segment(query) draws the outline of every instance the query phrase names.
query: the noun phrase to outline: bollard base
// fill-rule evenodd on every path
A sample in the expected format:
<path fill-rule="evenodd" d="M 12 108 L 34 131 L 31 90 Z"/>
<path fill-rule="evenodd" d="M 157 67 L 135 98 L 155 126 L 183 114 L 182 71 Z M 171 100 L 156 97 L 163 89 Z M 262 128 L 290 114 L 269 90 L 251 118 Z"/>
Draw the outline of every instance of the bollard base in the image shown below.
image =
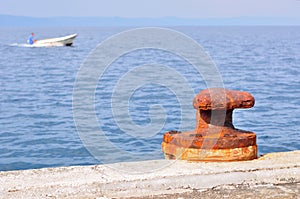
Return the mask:
<path fill-rule="evenodd" d="M 257 146 L 255 145 L 246 147 L 242 147 L 225 149 L 208 149 L 190 148 L 186 148 L 182 147 L 172 144 L 164 142 L 162 142 L 162 149 L 164 153 L 166 159 L 175 159 L 191 161 L 212 162 L 216 162 L 221 161 L 219 162 L 234 161 L 241 161 L 252 160 L 257 158 Z"/>

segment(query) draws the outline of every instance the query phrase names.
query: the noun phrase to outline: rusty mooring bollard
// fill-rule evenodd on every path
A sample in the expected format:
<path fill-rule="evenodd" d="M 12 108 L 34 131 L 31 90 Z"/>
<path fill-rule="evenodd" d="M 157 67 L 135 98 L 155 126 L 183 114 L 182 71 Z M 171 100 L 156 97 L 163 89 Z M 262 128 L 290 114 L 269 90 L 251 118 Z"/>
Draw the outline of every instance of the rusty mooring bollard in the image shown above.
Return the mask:
<path fill-rule="evenodd" d="M 232 121 L 232 114 L 234 109 L 239 108 L 250 108 L 254 106 L 255 99 L 250 93 L 220 88 L 212 88 L 201 91 L 194 99 L 193 105 L 196 110 L 196 120 L 197 122 L 195 130 L 189 132 L 171 131 L 164 134 L 162 145 L 162 149 L 165 155 L 166 159 L 179 159 L 193 161 L 232 161 L 249 160 L 257 158 L 256 134 L 252 132 L 241 130 L 234 128 Z"/>

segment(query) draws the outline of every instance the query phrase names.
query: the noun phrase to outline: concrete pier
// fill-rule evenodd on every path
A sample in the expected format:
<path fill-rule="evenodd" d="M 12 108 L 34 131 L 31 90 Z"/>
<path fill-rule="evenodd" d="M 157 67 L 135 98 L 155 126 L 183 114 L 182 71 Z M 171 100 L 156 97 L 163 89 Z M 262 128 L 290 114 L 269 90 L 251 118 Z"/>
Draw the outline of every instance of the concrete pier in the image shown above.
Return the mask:
<path fill-rule="evenodd" d="M 266 154 L 258 159 L 248 161 L 234 162 L 211 162 L 207 163 L 201 162 L 190 162 L 175 160 L 161 160 L 127 163 L 120 163 L 109 165 L 81 166 L 50 168 L 31 170 L 0 172 L 0 198 L 93 198 L 192 198 L 220 198 L 224 197 L 235 198 L 280 198 L 300 198 L 300 150 L 288 152 Z M 166 166 L 151 172 L 137 173 L 124 172 L 119 168 L 150 167 L 162 163 L 169 163 Z"/>

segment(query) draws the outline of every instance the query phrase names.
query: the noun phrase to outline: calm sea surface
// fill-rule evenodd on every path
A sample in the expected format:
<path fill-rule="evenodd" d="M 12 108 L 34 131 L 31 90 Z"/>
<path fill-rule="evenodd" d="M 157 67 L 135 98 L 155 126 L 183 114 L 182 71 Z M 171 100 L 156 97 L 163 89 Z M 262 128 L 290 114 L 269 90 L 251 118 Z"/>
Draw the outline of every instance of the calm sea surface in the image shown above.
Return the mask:
<path fill-rule="evenodd" d="M 141 136 L 128 135 L 118 128 L 110 109 L 111 97 L 115 85 L 123 74 L 136 66 L 149 63 L 157 63 L 167 65 L 174 68 L 187 78 L 195 93 L 207 88 L 204 81 L 200 75 L 196 75 L 184 61 L 166 52 L 162 52 L 152 49 L 125 55 L 113 63 L 99 83 L 95 95 L 95 110 L 99 123 L 99 127 L 105 133 L 106 141 L 111 143 L 117 148 L 130 154 L 125 156 L 115 151 L 104 152 L 99 159 L 94 158 L 85 147 L 77 131 L 73 117 L 72 100 L 74 84 L 78 71 L 89 54 L 100 42 L 113 35 L 129 28 L 104 28 L 80 27 L 52 28 L 0 28 L 0 170 L 12 170 L 59 166 L 99 164 L 113 162 L 145 160 L 164 158 L 160 146 L 163 133 L 170 130 L 180 130 L 180 107 L 173 93 L 167 88 L 155 85 L 146 85 L 133 93 L 128 106 L 129 114 L 133 122 L 141 126 L 149 124 L 153 118 L 149 113 L 149 107 L 155 105 L 162 105 L 167 115 L 165 124 L 159 133 Z M 234 123 L 237 128 L 256 132 L 259 150 L 259 154 L 282 151 L 300 150 L 300 27 L 176 27 L 175 29 L 189 36 L 198 42 L 213 59 L 223 79 L 225 88 L 247 91 L 253 94 L 256 100 L 255 106 L 251 109 L 236 110 L 234 114 Z M 37 39 L 79 33 L 73 47 L 31 48 L 21 46 L 33 30 Z M 192 122 L 183 124 L 183 130 L 190 130 L 194 128 L 195 115 L 191 114 L 188 119 Z M 193 110 L 191 98 L 190 107 L 183 107 Z M 185 92 L 184 88 L 178 92 Z"/>

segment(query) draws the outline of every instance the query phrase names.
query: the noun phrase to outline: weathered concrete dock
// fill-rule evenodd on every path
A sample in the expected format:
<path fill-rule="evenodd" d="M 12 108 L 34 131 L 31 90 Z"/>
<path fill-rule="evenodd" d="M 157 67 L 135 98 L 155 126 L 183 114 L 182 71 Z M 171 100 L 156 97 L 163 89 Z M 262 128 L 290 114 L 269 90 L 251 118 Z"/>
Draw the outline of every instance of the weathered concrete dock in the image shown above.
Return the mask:
<path fill-rule="evenodd" d="M 184 161 L 162 160 L 128 163 L 120 163 L 109 165 L 83 166 L 69 167 L 49 168 L 30 170 L 0 172 L 0 198 L 114 198 L 124 198 L 128 197 L 135 198 L 220 198 L 224 197 L 237 198 L 266 198 L 300 198 L 299 192 L 300 182 L 300 151 L 290 151 L 292 152 L 273 153 L 265 155 L 256 160 L 237 162 L 211 162 L 207 163 L 201 162 L 193 163 Z M 122 169 L 116 171 L 116 168 L 130 168 L 141 167 L 150 168 L 162 163 L 169 165 L 156 170 L 143 173 L 137 173 L 123 172 Z"/>

